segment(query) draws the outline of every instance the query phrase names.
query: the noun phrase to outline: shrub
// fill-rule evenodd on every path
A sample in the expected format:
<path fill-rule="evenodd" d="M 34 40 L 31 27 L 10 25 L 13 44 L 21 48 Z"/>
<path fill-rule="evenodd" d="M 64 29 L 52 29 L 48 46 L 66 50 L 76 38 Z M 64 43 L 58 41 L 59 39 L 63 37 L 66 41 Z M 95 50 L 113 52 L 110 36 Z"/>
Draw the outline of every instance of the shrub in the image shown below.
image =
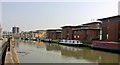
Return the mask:
<path fill-rule="evenodd" d="M 86 45 L 92 45 L 92 40 L 81 40 L 80 42 Z"/>

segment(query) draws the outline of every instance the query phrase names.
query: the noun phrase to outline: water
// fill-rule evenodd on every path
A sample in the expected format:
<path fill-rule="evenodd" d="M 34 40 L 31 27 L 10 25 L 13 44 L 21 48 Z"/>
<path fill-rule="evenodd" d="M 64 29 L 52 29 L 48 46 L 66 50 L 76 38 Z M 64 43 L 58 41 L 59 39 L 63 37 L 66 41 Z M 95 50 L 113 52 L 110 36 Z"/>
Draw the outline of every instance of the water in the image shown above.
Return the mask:
<path fill-rule="evenodd" d="M 81 47 L 73 47 L 69 46 L 61 45 L 54 43 L 37 42 L 34 41 L 18 41 L 17 45 L 16 49 L 17 47 L 17 51 L 20 61 L 20 63 L 118 63 L 119 61 L 119 59 L 120 55 L 113 53 L 106 52 L 95 50 L 89 49 L 91 48 Z"/>

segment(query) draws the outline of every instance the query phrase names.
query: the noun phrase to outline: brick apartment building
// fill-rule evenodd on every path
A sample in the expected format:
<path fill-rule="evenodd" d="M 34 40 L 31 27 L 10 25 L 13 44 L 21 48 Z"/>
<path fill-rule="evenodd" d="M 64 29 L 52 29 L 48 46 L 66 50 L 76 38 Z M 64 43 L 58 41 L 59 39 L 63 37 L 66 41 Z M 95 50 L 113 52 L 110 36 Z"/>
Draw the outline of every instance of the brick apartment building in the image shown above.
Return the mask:
<path fill-rule="evenodd" d="M 61 39 L 61 31 L 63 30 L 59 29 L 49 29 L 49 31 L 48 29 L 46 33 L 47 37 L 45 38 L 50 39 Z"/>
<path fill-rule="evenodd" d="M 89 23 L 81 25 L 81 27 L 79 26 L 80 27 L 76 26 L 78 27 L 76 30 L 75 29 L 73 33 L 75 41 L 76 40 L 88 40 L 99 39 L 100 37 L 100 27 L 101 23 L 99 22 L 91 22 L 93 23 Z"/>
<path fill-rule="evenodd" d="M 83 25 L 74 27 L 75 29 L 73 31 L 73 40 L 86 40 L 87 38 L 87 30 L 83 30 L 84 27 L 89 27 L 87 26 L 81 26 Z"/>
<path fill-rule="evenodd" d="M 94 39 L 99 38 L 100 32 L 100 24 L 102 23 L 98 22 L 91 22 L 93 23 L 89 23 L 78 26 L 65 26 L 61 27 L 62 29 L 62 39 L 66 39 L 69 40 L 67 39 L 72 40 L 89 40 L 90 38 L 90 40 Z"/>
<path fill-rule="evenodd" d="M 62 29 L 62 39 L 71 40 L 73 39 L 73 31 L 75 26 L 65 26 L 61 27 Z"/>
<path fill-rule="evenodd" d="M 102 21 L 102 26 L 101 24 L 102 30 L 102 40 L 105 41 L 120 41 L 120 15 L 116 15 L 118 16 L 106 17 L 108 18 L 97 19 L 101 21 Z"/>

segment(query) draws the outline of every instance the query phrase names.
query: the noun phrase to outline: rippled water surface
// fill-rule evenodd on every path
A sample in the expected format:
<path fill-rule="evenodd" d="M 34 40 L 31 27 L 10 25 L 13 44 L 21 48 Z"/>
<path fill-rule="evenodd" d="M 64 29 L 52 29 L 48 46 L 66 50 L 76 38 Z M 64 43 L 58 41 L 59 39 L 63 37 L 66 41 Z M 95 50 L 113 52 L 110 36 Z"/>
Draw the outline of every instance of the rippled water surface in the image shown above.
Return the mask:
<path fill-rule="evenodd" d="M 106 52 L 94 50 L 84 47 L 73 47 L 69 46 L 61 45 L 54 43 L 37 42 L 35 41 L 18 41 L 17 44 L 17 52 L 21 63 L 118 63 L 119 61 L 119 59 L 120 55 L 113 53 Z"/>

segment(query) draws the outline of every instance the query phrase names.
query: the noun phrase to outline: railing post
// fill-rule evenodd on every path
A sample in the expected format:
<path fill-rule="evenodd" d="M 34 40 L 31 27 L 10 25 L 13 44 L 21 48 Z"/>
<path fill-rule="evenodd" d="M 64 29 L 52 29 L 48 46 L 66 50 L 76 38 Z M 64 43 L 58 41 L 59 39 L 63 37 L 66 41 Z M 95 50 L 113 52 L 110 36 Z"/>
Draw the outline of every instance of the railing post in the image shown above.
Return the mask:
<path fill-rule="evenodd" d="M 10 43 L 11 38 L 8 38 L 8 51 L 10 51 L 10 45 L 11 41 Z"/>

